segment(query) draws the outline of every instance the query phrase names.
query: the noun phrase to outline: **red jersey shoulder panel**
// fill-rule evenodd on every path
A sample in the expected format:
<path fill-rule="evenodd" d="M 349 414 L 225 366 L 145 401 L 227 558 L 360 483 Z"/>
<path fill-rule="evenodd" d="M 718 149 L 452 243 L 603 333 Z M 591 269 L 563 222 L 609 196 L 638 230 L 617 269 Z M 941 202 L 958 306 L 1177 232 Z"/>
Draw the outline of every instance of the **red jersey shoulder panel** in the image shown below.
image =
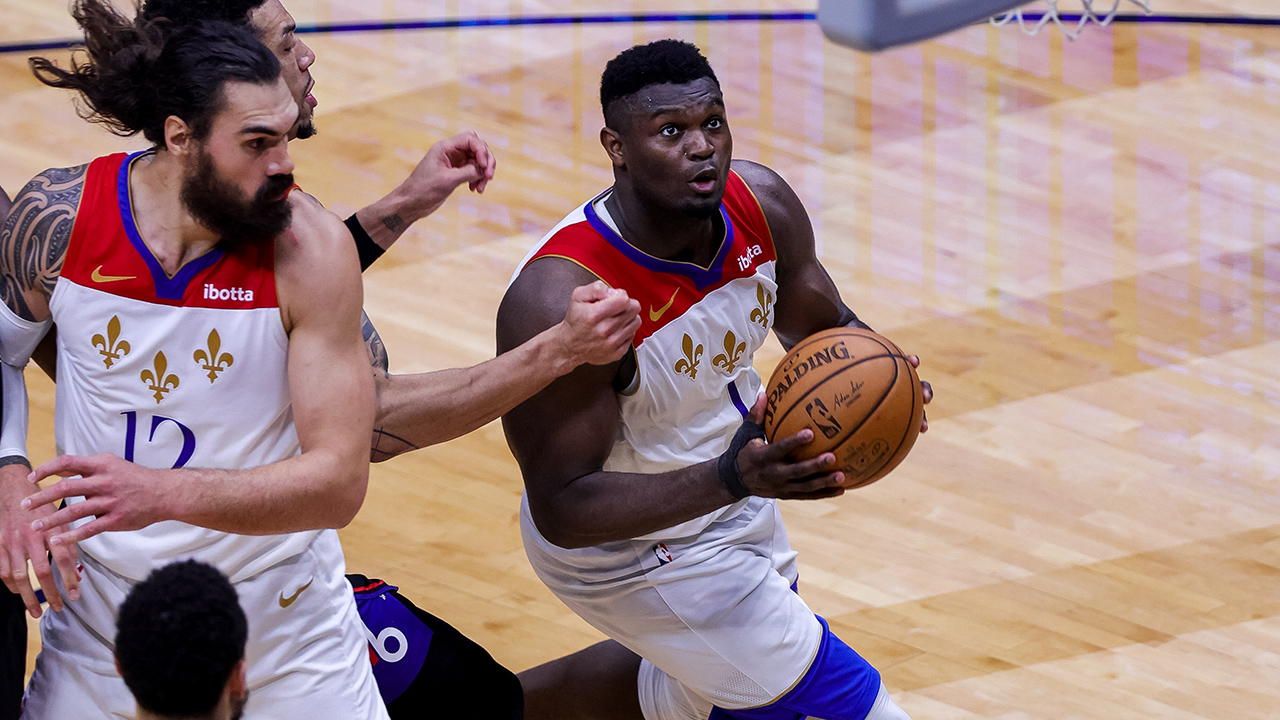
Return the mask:
<path fill-rule="evenodd" d="M 559 257 L 580 265 L 611 286 L 625 290 L 642 305 L 640 329 L 636 333 L 634 345 L 638 347 L 643 341 L 666 324 L 681 316 L 709 294 L 735 280 L 753 276 L 759 266 L 777 258 L 763 211 L 748 187 L 736 173 L 730 172 L 721 206 L 726 234 L 711 265 L 705 268 L 686 262 L 677 262 L 651 256 L 626 242 L 595 213 L 593 201 L 582 206 L 583 220 L 564 226 L 544 242 L 528 262 L 547 257 Z"/>
<path fill-rule="evenodd" d="M 235 309 L 278 307 L 274 271 L 274 244 L 270 242 L 220 245 L 184 265 L 171 277 L 165 273 L 137 231 L 129 189 L 129 166 L 139 155 L 118 154 L 96 159 L 87 170 L 83 195 L 73 228 L 61 277 L 77 284 L 122 297 L 161 305 Z"/>

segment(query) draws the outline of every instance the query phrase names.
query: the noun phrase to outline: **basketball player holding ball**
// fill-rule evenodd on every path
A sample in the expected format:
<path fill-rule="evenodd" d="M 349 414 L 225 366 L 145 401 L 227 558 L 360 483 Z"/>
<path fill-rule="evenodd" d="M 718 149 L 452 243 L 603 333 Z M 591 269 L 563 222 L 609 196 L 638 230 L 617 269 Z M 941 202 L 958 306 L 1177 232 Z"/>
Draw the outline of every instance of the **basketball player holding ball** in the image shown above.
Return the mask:
<path fill-rule="evenodd" d="M 798 462 L 786 458 L 814 438 L 809 428 L 768 445 L 759 439 L 764 403 L 752 358 L 772 328 L 787 349 L 820 330 L 842 326 L 865 327 L 845 304 L 816 256 L 812 228 L 801 202 L 782 178 L 763 165 L 732 159 L 732 141 L 720 85 L 705 58 L 689 43 L 665 40 L 627 50 L 606 65 L 600 89 L 606 125 L 599 137 L 614 167 L 615 185 L 566 217 L 521 263 L 498 313 L 499 353 L 561 321 L 574 287 L 600 279 L 642 302 L 642 324 L 629 355 L 610 365 L 579 367 L 503 417 L 506 435 L 527 484 L 520 518 L 527 554 L 542 581 L 577 614 L 613 639 L 521 674 L 528 718 L 621 717 L 654 720 L 756 719 L 899 720 L 907 716 L 887 695 L 878 672 L 831 632 L 795 592 L 799 572 L 775 500 L 828 498 L 844 493 L 846 481 L 830 452 Z"/>

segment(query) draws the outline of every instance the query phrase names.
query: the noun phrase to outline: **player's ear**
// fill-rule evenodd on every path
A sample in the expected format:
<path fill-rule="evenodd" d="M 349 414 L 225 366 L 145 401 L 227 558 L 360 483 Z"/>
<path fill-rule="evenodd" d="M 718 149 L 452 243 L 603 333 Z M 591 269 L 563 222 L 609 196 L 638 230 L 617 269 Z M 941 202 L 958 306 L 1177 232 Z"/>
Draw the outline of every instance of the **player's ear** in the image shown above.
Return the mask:
<path fill-rule="evenodd" d="M 190 152 L 194 138 L 190 126 L 178 116 L 170 116 L 165 120 L 164 129 L 165 146 L 168 150 L 176 155 L 184 155 Z"/>
<path fill-rule="evenodd" d="M 242 701 L 244 700 L 247 694 L 246 677 L 246 664 L 244 659 L 241 659 L 233 668 L 224 691 L 231 698 Z"/>
<path fill-rule="evenodd" d="M 600 141 L 615 168 L 622 169 L 626 167 L 625 152 L 621 137 L 618 132 L 613 129 L 606 126 L 601 129 L 600 134 Z"/>

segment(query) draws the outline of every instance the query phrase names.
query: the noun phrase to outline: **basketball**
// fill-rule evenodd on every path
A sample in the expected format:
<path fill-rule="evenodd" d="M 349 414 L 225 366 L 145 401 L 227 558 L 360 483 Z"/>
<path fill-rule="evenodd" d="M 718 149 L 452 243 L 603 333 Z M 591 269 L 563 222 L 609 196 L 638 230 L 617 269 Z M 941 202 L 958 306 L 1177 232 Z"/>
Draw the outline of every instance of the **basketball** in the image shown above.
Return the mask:
<path fill-rule="evenodd" d="M 861 487 L 882 478 L 900 464 L 917 440 L 924 412 L 921 382 L 905 355 L 892 341 L 866 329 L 843 327 L 818 332 L 796 345 L 777 367 L 768 381 L 764 428 L 768 441 L 792 436 L 806 427 L 813 429 L 814 439 L 795 453 L 794 460 L 805 460 L 829 451 L 835 454 L 838 469 L 845 473 L 847 487 Z"/>

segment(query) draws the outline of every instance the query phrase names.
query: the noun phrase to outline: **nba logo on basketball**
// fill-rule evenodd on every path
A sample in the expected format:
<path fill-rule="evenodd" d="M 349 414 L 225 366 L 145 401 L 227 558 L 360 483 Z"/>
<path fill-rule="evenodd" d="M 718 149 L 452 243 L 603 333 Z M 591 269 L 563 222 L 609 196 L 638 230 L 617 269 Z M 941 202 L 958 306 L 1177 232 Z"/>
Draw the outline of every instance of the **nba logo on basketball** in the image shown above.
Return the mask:
<path fill-rule="evenodd" d="M 661 565 L 665 565 L 673 561 L 673 557 L 664 543 L 658 543 L 653 550 Z"/>

